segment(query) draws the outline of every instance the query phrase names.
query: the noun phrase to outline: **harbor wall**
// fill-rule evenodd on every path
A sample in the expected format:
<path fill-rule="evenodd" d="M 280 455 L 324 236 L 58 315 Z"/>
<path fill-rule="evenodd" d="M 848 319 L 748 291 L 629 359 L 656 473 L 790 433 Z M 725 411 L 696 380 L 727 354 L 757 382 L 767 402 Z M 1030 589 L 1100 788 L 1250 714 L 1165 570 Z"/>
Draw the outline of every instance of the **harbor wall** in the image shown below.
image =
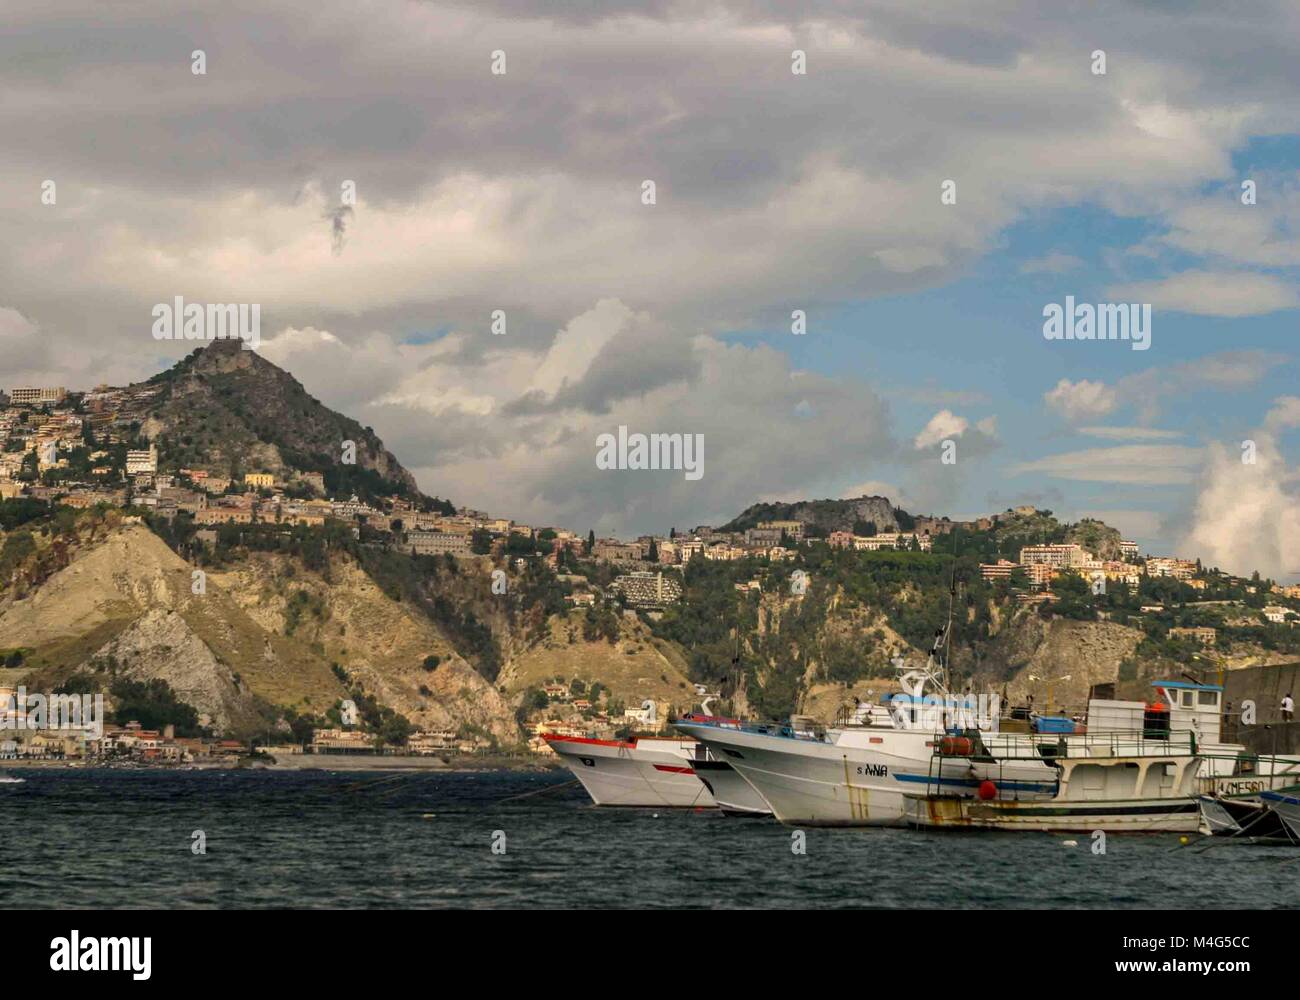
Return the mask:
<path fill-rule="evenodd" d="M 1246 668 L 1229 672 L 1225 677 L 1225 702 L 1231 704 L 1231 717 L 1225 721 L 1223 737 L 1226 742 L 1238 742 L 1261 754 L 1300 754 L 1300 722 L 1282 723 L 1279 703 L 1289 691 L 1295 701 L 1300 702 L 1300 663 L 1285 664 Z M 1256 721 L 1254 725 L 1242 725 L 1239 721 L 1242 705 L 1245 700 L 1253 700 L 1256 707 Z"/>

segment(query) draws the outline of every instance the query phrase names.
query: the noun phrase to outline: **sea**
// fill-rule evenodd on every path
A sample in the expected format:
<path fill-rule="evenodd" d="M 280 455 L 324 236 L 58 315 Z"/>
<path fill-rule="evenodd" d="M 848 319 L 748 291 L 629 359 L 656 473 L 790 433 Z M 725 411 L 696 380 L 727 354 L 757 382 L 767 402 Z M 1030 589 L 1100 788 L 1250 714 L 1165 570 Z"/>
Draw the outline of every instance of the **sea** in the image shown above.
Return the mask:
<path fill-rule="evenodd" d="M 594 808 L 566 771 L 449 771 L 359 772 L 247 770 L 142 770 L 26 768 L 9 772 L 25 781 L 0 785 L 0 906 L 34 908 L 1004 908 L 1096 909 L 1293 908 L 1300 906 L 1300 849 L 1167 834 L 1112 834 L 1101 844 L 1088 835 L 875 829 L 795 829 L 766 818 L 731 818 L 714 811 Z"/>

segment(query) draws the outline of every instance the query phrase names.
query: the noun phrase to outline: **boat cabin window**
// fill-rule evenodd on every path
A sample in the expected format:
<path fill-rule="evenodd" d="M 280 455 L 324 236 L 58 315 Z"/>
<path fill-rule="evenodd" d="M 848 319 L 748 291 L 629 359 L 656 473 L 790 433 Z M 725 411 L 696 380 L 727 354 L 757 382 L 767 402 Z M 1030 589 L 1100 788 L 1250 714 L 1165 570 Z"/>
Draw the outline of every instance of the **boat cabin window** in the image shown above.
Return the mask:
<path fill-rule="evenodd" d="M 1198 704 L 1202 706 L 1217 706 L 1219 702 L 1219 698 L 1220 692 L 1212 690 L 1202 690 L 1198 692 Z"/>
<path fill-rule="evenodd" d="M 1193 707 L 1194 699 L 1194 692 L 1190 690 L 1185 690 L 1181 692 L 1182 703 L 1182 707 L 1187 708 Z"/>

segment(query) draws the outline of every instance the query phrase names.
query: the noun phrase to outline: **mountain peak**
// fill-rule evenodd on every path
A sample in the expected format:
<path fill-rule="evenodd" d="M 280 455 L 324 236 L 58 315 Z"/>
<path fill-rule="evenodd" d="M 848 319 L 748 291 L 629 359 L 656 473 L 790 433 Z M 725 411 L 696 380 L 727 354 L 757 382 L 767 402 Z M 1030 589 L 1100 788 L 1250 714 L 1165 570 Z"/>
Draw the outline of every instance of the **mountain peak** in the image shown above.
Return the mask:
<path fill-rule="evenodd" d="M 240 479 L 249 472 L 268 472 L 287 483 L 307 473 L 321 473 L 328 492 L 334 495 L 357 495 L 366 499 L 400 494 L 418 502 L 426 500 L 412 476 L 389 451 L 373 430 L 329 408 L 309 394 L 295 377 L 235 339 L 214 340 L 190 353 L 170 369 L 149 380 L 149 384 L 160 387 L 141 430 L 159 446 L 160 460 L 165 469 L 197 468 L 218 476 Z"/>

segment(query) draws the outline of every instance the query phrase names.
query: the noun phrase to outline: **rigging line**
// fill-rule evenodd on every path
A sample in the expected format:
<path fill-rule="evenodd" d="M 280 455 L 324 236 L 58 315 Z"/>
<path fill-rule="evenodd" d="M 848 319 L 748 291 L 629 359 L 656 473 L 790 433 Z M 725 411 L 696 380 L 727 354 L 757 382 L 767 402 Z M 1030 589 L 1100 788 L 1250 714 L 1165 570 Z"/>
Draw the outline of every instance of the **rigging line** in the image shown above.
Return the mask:
<path fill-rule="evenodd" d="M 1243 827 L 1229 836 L 1216 838 L 1211 836 L 1209 845 L 1202 847 L 1193 853 L 1202 854 L 1219 844 L 1230 842 L 1235 838 L 1244 835 L 1246 831 L 1272 813 L 1271 808 L 1265 807 L 1259 814 Z M 1284 822 L 1282 825 L 1289 838 L 1292 837 Z"/>
<path fill-rule="evenodd" d="M 575 778 L 572 780 L 523 793 L 509 796 L 498 800 L 494 803 L 498 805 L 538 795 L 546 794 L 578 784 L 579 780 Z"/>
<path fill-rule="evenodd" d="M 410 773 L 402 772 L 375 779 L 363 779 L 344 786 L 340 791 L 350 792 L 363 791 L 376 786 L 389 783 L 405 777 L 411 776 Z"/>

